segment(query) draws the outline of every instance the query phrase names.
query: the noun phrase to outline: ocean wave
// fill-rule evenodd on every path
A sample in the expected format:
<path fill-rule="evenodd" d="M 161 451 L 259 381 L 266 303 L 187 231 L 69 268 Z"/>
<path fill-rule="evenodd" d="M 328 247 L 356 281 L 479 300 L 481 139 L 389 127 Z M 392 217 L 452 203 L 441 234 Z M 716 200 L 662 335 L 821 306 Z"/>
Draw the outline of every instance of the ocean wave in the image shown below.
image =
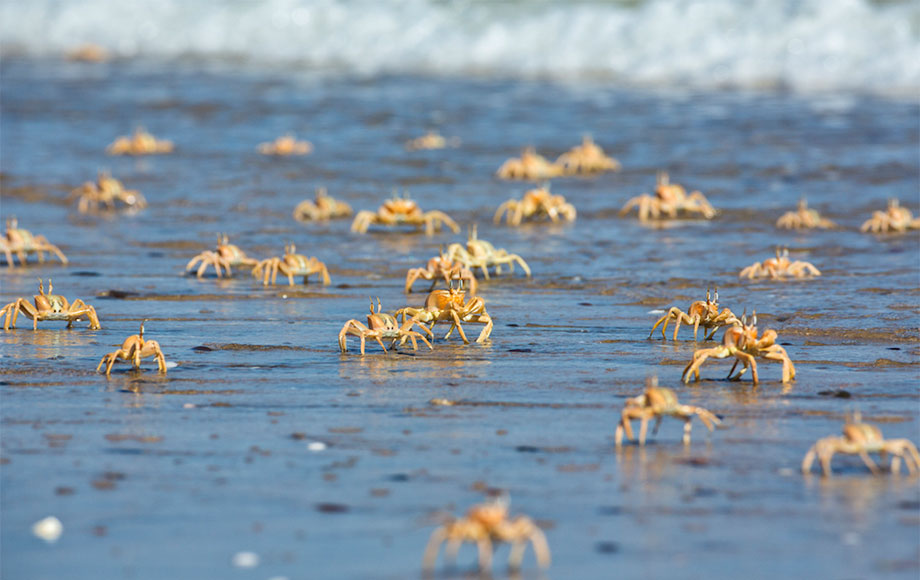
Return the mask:
<path fill-rule="evenodd" d="M 431 0 L 368 1 L 364 0 L 222 0 L 203 2 L 180 0 L 33 0 L 5 3 L 0 8 L 0 42 L 4 54 L 17 53 L 39 56 L 59 55 L 83 43 L 94 43 L 121 57 L 240 59 L 249 63 L 344 71 L 357 74 L 402 73 L 448 75 L 490 75 L 527 78 L 610 80 L 629 85 L 761 88 L 785 88 L 798 91 L 835 90 L 880 93 L 914 93 L 920 89 L 920 3 L 859 0 L 660 0 L 570 3 L 564 0 L 484 2 Z"/>

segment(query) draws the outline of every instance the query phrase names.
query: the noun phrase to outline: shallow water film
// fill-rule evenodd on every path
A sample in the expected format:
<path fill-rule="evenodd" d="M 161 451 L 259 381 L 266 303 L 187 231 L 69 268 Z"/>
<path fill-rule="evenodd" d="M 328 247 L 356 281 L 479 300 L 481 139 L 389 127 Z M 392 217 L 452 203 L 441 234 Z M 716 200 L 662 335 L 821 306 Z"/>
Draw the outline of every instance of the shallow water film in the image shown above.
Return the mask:
<path fill-rule="evenodd" d="M 916 102 L 843 95 L 619 89 L 603 84 L 398 76 L 286 75 L 279 71 L 236 73 L 229 64 L 116 61 L 96 65 L 17 56 L 2 63 L 2 215 L 59 246 L 70 261 L 1 268 L 1 304 L 35 295 L 38 278 L 53 280 L 55 293 L 94 305 L 103 328 L 19 319 L 16 329 L 0 333 L 0 485 L 3 578 L 418 578 L 428 535 L 451 514 L 460 516 L 493 488 L 510 493 L 512 514 L 527 514 L 547 534 L 553 565 L 541 573 L 528 550 L 523 578 L 916 578 L 920 567 L 920 495 L 915 477 L 887 471 L 874 476 L 856 455 L 837 455 L 830 478 L 800 473 L 801 458 L 818 438 L 837 435 L 852 412 L 881 427 L 886 437 L 920 440 L 920 239 L 917 234 L 860 234 L 859 225 L 893 198 L 918 213 L 920 108 Z M 366 320 L 369 297 L 379 298 L 385 311 L 423 304 L 427 281 L 404 295 L 405 274 L 454 242 L 474 223 L 480 238 L 522 256 L 533 270 L 478 281 L 495 329 L 484 345 L 443 338 L 447 325 L 436 326 L 434 348 L 383 350 L 371 340 L 363 357 L 353 336 L 341 355 L 336 336 L 348 319 Z M 699 382 L 681 383 L 681 373 L 697 348 L 716 347 L 721 339 L 695 342 L 685 323 L 676 341 L 648 331 L 673 305 L 685 310 L 716 286 L 721 306 L 756 315 L 761 332 L 772 328 L 797 368 L 796 380 L 783 384 L 780 362 L 759 360 L 760 382 L 727 380 L 730 359 L 706 361 Z M 529 144 L 551 159 L 578 143 L 585 132 L 623 164 L 620 172 L 554 179 L 551 188 L 578 208 L 572 224 L 495 225 L 491 216 L 504 200 L 521 197 L 531 184 L 494 178 L 500 164 Z M 290 212 L 320 186 L 358 210 L 374 210 L 397 188 L 424 209 L 446 211 L 464 230 L 427 235 L 409 230 L 351 233 L 348 219 L 309 224 L 295 221 Z M 332 283 L 263 285 L 241 267 L 228 279 L 184 274 L 187 261 L 214 246 L 219 233 L 259 260 L 282 255 L 287 243 L 327 264 Z M 684 403 L 710 409 L 723 423 L 711 434 L 695 418 L 691 444 L 681 444 L 681 420 L 667 418 L 645 446 L 613 444 L 621 410 L 653 374 Z M 657 170 L 668 170 L 672 181 L 703 192 L 720 213 L 712 220 L 683 219 L 650 226 L 617 212 L 633 196 L 654 190 Z M 80 214 L 69 192 L 104 169 L 146 197 L 149 207 L 134 213 Z M 119 360 L 108 377 L 94 370 L 102 356 L 117 349 L 144 319 L 145 338 L 158 341 L 171 368 L 162 376 L 151 357 L 136 372 Z M 777 245 L 819 268 L 821 277 L 788 281 L 738 279 L 740 269 L 772 257 Z M 177 145 L 172 155 L 107 157 L 104 146 L 140 125 Z M 799 233 L 775 229 L 775 220 L 802 198 L 841 227 Z M 314 144 L 307 156 L 263 157 L 255 146 L 289 132 Z M 460 143 L 450 149 L 408 152 L 402 145 L 433 127 Z M 437 563 L 437 578 L 477 577 L 475 548 L 465 545 L 454 568 Z M 47 516 L 59 518 L 64 531 L 54 543 L 37 538 L 31 525 Z M 508 546 L 496 552 L 494 575 L 504 577 Z M 481 326 L 464 325 L 473 341 Z"/>

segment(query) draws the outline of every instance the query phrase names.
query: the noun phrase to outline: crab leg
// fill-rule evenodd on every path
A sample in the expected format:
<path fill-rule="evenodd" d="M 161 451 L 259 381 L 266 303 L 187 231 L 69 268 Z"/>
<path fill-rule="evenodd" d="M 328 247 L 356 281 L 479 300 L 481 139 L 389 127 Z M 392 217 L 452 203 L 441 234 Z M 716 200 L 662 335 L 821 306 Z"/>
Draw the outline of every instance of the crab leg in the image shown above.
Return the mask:
<path fill-rule="evenodd" d="M 432 533 L 423 556 L 422 566 L 423 570 L 430 570 L 434 568 L 441 545 L 447 540 L 448 536 L 447 529 L 443 526 L 438 528 Z"/>
<path fill-rule="evenodd" d="M 446 339 L 450 334 L 454 328 L 456 328 L 462 339 L 465 344 L 468 344 L 469 342 L 464 332 L 460 323 L 461 321 L 456 311 L 450 309 L 450 314 L 453 320 L 453 324 L 451 328 L 445 336 Z"/>
<path fill-rule="evenodd" d="M 617 427 L 615 434 L 615 443 L 617 447 L 621 446 L 624 430 L 628 440 L 633 440 L 633 433 L 631 427 L 631 423 L 626 409 L 624 409 L 620 422 Z"/>
<path fill-rule="evenodd" d="M 488 536 L 483 536 L 477 540 L 480 571 L 481 570 L 490 570 L 492 565 L 492 555 L 493 551 L 492 547 L 492 543 Z"/>
<path fill-rule="evenodd" d="M 37 330 L 37 323 L 41 313 L 30 303 L 26 300 L 21 298 L 17 300 L 17 306 L 13 313 L 12 322 L 12 326 L 15 327 L 19 313 L 21 312 L 33 320 L 33 330 Z"/>
<path fill-rule="evenodd" d="M 643 415 L 640 420 L 639 444 L 643 446 L 645 445 L 648 423 L 650 417 L 647 415 Z"/>

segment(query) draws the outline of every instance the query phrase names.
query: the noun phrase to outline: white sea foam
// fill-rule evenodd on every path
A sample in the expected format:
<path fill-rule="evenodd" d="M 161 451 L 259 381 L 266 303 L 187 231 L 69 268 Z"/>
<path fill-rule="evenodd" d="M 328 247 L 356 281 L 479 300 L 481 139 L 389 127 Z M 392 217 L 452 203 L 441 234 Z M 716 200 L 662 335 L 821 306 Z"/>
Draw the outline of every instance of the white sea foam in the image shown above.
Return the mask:
<path fill-rule="evenodd" d="M 6 2 L 0 8 L 0 36 L 4 50 L 37 55 L 61 54 L 83 43 L 96 43 L 120 56 L 239 58 L 258 65 L 330 69 L 362 74 L 405 73 L 460 75 L 472 74 L 567 79 L 602 78 L 629 84 L 706 87 L 784 87 L 796 90 L 849 90 L 888 93 L 916 93 L 920 88 L 920 3 L 911 1 L 829 0 L 654 0 L 635 2 L 569 2 L 562 0 L 485 2 L 430 0 L 395 0 L 388 2 L 361 0 L 199 0 L 33 0 Z"/>

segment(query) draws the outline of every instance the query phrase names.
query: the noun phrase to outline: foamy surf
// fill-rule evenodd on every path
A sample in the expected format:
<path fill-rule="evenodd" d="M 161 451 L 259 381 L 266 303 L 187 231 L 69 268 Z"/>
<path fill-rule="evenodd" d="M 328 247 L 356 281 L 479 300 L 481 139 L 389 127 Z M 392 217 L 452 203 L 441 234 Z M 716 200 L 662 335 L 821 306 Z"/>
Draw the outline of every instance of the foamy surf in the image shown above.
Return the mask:
<path fill-rule="evenodd" d="M 479 3 L 408 0 L 381 3 L 364 1 L 294 0 L 187 2 L 183 0 L 89 0 L 82 2 L 37 0 L 3 3 L 0 12 L 3 51 L 45 56 L 64 53 L 83 43 L 97 43 L 118 57 L 233 58 L 256 64 L 276 64 L 294 68 L 335 70 L 355 74 L 401 73 L 447 75 L 491 75 L 528 78 L 611 80 L 625 84 L 706 88 L 786 88 L 799 91 L 838 90 L 879 93 L 915 93 L 920 87 L 920 3 L 858 0 L 752 0 L 648 0 L 637 3 L 572 3 L 564 1 Z"/>

